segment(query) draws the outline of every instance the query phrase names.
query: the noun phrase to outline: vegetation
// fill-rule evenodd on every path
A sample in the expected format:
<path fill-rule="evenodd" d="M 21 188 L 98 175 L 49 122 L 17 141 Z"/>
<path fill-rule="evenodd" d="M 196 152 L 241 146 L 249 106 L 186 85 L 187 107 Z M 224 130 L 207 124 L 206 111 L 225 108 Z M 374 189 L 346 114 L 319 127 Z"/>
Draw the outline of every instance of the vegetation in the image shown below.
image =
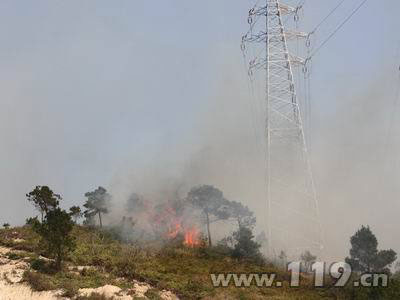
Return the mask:
<path fill-rule="evenodd" d="M 300 276 L 301 288 L 289 288 L 290 273 L 283 271 L 281 265 L 274 266 L 260 253 L 261 245 L 268 242 L 263 232 L 255 239 L 253 233 L 255 218 L 251 211 L 240 203 L 225 199 L 222 192 L 215 187 L 203 185 L 190 190 L 186 199 L 172 200 L 155 206 L 150 220 L 156 220 L 167 211 L 166 217 L 173 217 L 179 226 L 188 205 L 202 215 L 207 229 L 208 246 L 200 233 L 198 237 L 201 241 L 190 246 L 183 241 L 188 237 L 179 232 L 161 246 L 157 235 L 156 240 L 129 240 L 124 238 L 125 234 L 123 228 L 133 230 L 136 222 L 132 217 L 124 217 L 121 226 L 108 226 L 103 224 L 102 216 L 107 213 L 111 195 L 102 187 L 86 194 L 85 212 L 86 224 L 92 225 L 93 217 L 98 217 L 100 227 L 80 225 L 76 223 L 83 214 L 79 206 L 72 206 L 68 212 L 59 207 L 61 197 L 46 187 L 36 187 L 27 197 L 41 213 L 41 221 L 36 217 L 28 218 L 25 226 L 9 229 L 9 225 L 0 230 L 0 244 L 13 249 L 5 255 L 10 260 L 23 260 L 29 262 L 30 268 L 24 272 L 23 278 L 35 291 L 63 289 L 63 296 L 75 299 L 105 299 L 104 295 L 94 294 L 88 297 L 77 296 L 80 288 L 95 288 L 109 284 L 117 286 L 124 290 L 133 288 L 135 279 L 152 285 L 145 295 L 149 299 L 160 299 L 160 291 L 165 289 L 173 292 L 183 299 L 396 299 L 400 297 L 400 276 L 393 276 L 390 280 L 389 288 L 362 288 L 353 286 L 352 281 L 343 289 L 336 289 L 333 282 L 327 278 L 325 287 L 320 289 L 313 288 L 312 277 L 309 273 L 316 257 L 307 250 L 300 256 L 303 266 Z M 378 250 L 378 241 L 369 228 L 363 226 L 351 239 L 350 257 L 345 259 L 357 272 L 387 272 L 390 266 L 396 259 L 396 253 L 392 250 Z M 258 287 L 254 285 L 244 288 L 236 288 L 232 282 L 226 287 L 213 287 L 210 274 L 244 273 L 248 274 L 273 273 L 277 273 L 275 280 L 283 282 L 283 287 Z M 217 220 L 234 220 L 238 227 L 233 234 L 220 241 L 217 246 L 212 246 L 210 224 Z M 148 214 L 147 207 L 138 195 L 132 194 L 126 205 L 126 211 Z M 281 251 L 279 264 L 285 265 L 288 259 L 285 252 Z M 157 221 L 159 226 L 166 226 L 162 219 Z M 353 274 L 354 280 L 358 279 L 359 274 Z"/>
<path fill-rule="evenodd" d="M 55 257 L 55 266 L 57 270 L 61 269 L 61 265 L 68 252 L 72 250 L 75 246 L 74 241 L 70 234 L 73 228 L 73 222 L 70 215 L 66 211 L 56 208 L 46 214 L 44 221 L 41 223 L 37 222 L 32 226 L 33 230 L 41 236 L 41 240 L 47 251 L 50 255 Z"/>
<path fill-rule="evenodd" d="M 210 227 L 210 223 L 219 220 L 223 219 L 227 219 L 229 216 L 225 208 L 226 202 L 221 191 L 213 186 L 207 185 L 203 185 L 196 187 L 192 188 L 187 197 L 189 202 L 195 207 L 200 209 L 204 215 L 205 219 L 205 223 L 207 228 L 207 234 L 209 246 L 212 246 L 212 243 Z M 212 220 L 212 216 L 214 219 Z"/>
<path fill-rule="evenodd" d="M 300 294 L 306 299 L 318 299 L 319 293 L 310 288 L 306 288 L 300 291 L 295 289 L 285 288 L 283 292 L 278 288 L 262 288 L 252 287 L 245 290 L 230 286 L 226 288 L 212 288 L 209 273 L 225 273 L 229 272 L 242 273 L 279 272 L 279 278 L 287 280 L 289 275 L 279 271 L 271 265 L 259 264 L 245 260 L 237 260 L 228 256 L 218 247 L 191 248 L 171 246 L 167 245 L 160 249 L 150 247 L 144 248 L 133 245 L 127 245 L 113 239 L 107 231 L 75 225 L 71 234 L 77 246 L 66 256 L 66 264 L 61 270 L 56 272 L 52 267 L 51 263 L 37 257 L 45 251 L 40 242 L 40 236 L 35 233 L 30 226 L 12 229 L 17 233 L 18 238 L 31 241 L 31 249 L 35 249 L 36 257 L 30 260 L 31 269 L 25 272 L 24 279 L 36 290 L 41 291 L 46 290 L 63 289 L 66 295 L 75 295 L 80 288 L 94 288 L 108 284 L 116 285 L 123 289 L 133 288 L 132 279 L 143 281 L 148 283 L 158 290 L 166 289 L 175 292 L 181 299 L 196 299 L 200 298 L 217 299 L 260 299 L 285 294 L 288 299 Z M 0 230 L 0 243 L 13 247 L 17 247 L 18 243 L 12 243 L 13 238 L 8 238 L 4 230 Z M 78 266 L 92 266 L 89 268 L 78 271 Z M 155 297 L 155 290 L 151 290 L 147 295 Z M 322 294 L 329 295 L 329 291 Z"/>
<path fill-rule="evenodd" d="M 351 265 L 353 270 L 363 273 L 364 272 L 390 272 L 389 269 L 390 265 L 396 260 L 396 253 L 392 249 L 386 250 L 382 250 L 378 251 L 378 242 L 375 236 L 367 225 L 367 227 L 362 226 L 350 239 L 351 245 L 350 253 L 350 257 L 346 257 L 346 262 Z"/>
<path fill-rule="evenodd" d="M 53 191 L 47 186 L 36 186 L 34 190 L 27 194 L 26 195 L 27 198 L 29 202 L 31 202 L 40 213 L 41 215 L 41 221 L 43 221 L 44 217 L 45 214 L 51 210 L 56 208 L 59 204 L 60 199 L 61 201 L 61 196 L 57 194 L 53 193 Z"/>
<path fill-rule="evenodd" d="M 0 243 L 9 247 L 18 248 L 19 243 L 14 243 L 13 239 L 17 238 L 27 241 L 30 245 L 25 248 L 35 249 L 30 258 L 31 270 L 26 271 L 24 278 L 35 290 L 44 290 L 63 289 L 65 297 L 75 295 L 80 288 L 94 288 L 108 284 L 116 285 L 123 289 L 133 288 L 132 279 L 143 281 L 151 284 L 154 289 L 148 292 L 148 296 L 157 296 L 155 289 L 160 290 L 166 289 L 174 292 L 182 299 L 299 299 L 397 299 L 400 291 L 400 285 L 396 280 L 391 281 L 389 288 L 385 289 L 370 289 L 349 287 L 345 289 L 339 289 L 331 288 L 329 284 L 325 289 L 316 289 L 312 287 L 310 276 L 301 276 L 302 288 L 288 288 L 287 283 L 290 278 L 288 274 L 265 262 L 261 263 L 246 259 L 237 259 L 230 256 L 220 246 L 196 248 L 188 248 L 181 246 L 173 246 L 167 245 L 160 249 L 135 245 L 128 245 L 115 240 L 111 234 L 104 230 L 74 225 L 71 235 L 75 241 L 76 247 L 67 254 L 65 266 L 59 271 L 55 273 L 50 261 L 37 258 L 46 251 L 40 241 L 40 237 L 29 225 L 18 228 L 12 228 L 15 233 L 12 237 L 4 229 L 0 230 Z M 231 285 L 225 288 L 216 288 L 212 287 L 209 273 L 264 273 L 266 272 L 277 272 L 278 279 L 284 281 L 284 286 L 280 288 L 259 288 L 255 286 L 247 288 L 236 288 Z M 80 270 L 78 266 L 91 266 Z M 379 298 L 371 298 L 378 292 Z"/>
<path fill-rule="evenodd" d="M 238 230 L 232 234 L 235 242 L 234 248 L 232 252 L 232 257 L 240 259 L 248 259 L 262 264 L 263 258 L 261 253 L 259 249 L 262 246 L 253 240 L 254 237 L 252 233 L 251 229 L 244 226 L 240 226 Z"/>
<path fill-rule="evenodd" d="M 236 221 L 239 228 L 243 227 L 252 228 L 255 226 L 256 220 L 254 214 L 248 207 L 243 205 L 239 202 L 233 201 L 227 201 L 226 206 L 227 204 L 228 208 L 229 217 Z"/>
<path fill-rule="evenodd" d="M 78 220 L 78 219 L 82 217 L 83 214 L 80 207 L 78 206 L 73 206 L 69 209 L 69 213 L 70 215 L 73 219 L 76 224 Z"/>
<path fill-rule="evenodd" d="M 84 193 L 87 198 L 86 202 L 83 206 L 87 209 L 84 211 L 84 215 L 86 218 L 88 223 L 91 223 L 93 217 L 97 215 L 99 219 L 99 224 L 101 228 L 103 226 L 102 219 L 102 214 L 108 213 L 108 204 L 111 198 L 106 189 L 101 187 L 91 192 Z"/>

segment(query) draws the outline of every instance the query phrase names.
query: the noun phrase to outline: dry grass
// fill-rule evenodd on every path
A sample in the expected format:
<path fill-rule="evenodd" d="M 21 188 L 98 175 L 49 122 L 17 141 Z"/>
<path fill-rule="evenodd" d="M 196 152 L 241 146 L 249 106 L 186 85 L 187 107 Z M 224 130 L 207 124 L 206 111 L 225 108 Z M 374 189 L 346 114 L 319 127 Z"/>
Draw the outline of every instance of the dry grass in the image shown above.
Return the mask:
<path fill-rule="evenodd" d="M 91 269 L 85 269 L 79 272 L 65 268 L 60 272 L 54 273 L 48 272 L 47 263 L 37 259 L 31 259 L 32 267 L 38 271 L 26 271 L 23 278 L 37 291 L 63 289 L 65 296 L 72 297 L 77 295 L 77 291 L 81 288 L 94 288 L 109 284 L 118 286 L 123 289 L 132 288 L 132 279 L 149 283 L 155 289 L 150 289 L 145 295 L 150 299 L 158 299 L 158 291 L 164 289 L 172 291 L 182 299 L 322 299 L 375 299 L 400 299 L 400 281 L 393 281 L 391 288 L 377 290 L 367 289 L 355 289 L 351 287 L 343 289 L 337 289 L 329 287 L 318 289 L 313 288 L 311 278 L 302 278 L 302 288 L 291 288 L 286 285 L 290 278 L 290 274 L 278 270 L 271 265 L 262 264 L 246 261 L 238 261 L 231 258 L 216 248 L 208 248 L 192 249 L 176 246 L 166 247 L 162 249 L 142 248 L 124 244 L 114 239 L 106 233 L 78 226 L 72 231 L 76 238 L 77 247 L 70 255 L 67 262 L 70 267 L 77 266 L 96 266 Z M 248 288 L 238 288 L 231 286 L 224 288 L 214 288 L 211 283 L 210 273 L 266 273 L 277 272 L 277 280 L 284 281 L 284 286 L 279 288 L 269 288 L 252 286 Z M 44 251 L 36 243 L 35 237 L 27 227 L 11 229 L 15 232 L 10 240 L 0 229 L 0 243 L 13 244 L 12 239 L 16 236 L 22 239 L 26 239 L 25 248 L 35 249 L 36 256 Z M 103 295 L 93 295 L 92 298 L 77 298 L 80 299 L 104 299 Z"/>

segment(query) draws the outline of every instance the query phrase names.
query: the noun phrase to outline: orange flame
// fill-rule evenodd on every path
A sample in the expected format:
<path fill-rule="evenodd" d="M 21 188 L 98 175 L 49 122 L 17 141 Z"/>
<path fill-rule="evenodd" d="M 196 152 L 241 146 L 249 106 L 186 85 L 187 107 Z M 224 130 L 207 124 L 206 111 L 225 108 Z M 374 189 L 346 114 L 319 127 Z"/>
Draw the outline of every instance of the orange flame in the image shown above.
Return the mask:
<path fill-rule="evenodd" d="M 198 230 L 194 227 L 189 230 L 185 232 L 184 239 L 185 237 L 184 243 L 186 246 L 191 247 L 195 247 L 200 246 L 200 242 L 201 244 L 199 237 L 200 234 Z"/>
<path fill-rule="evenodd" d="M 160 227 L 160 229 L 164 228 L 164 234 L 165 238 L 170 239 L 174 239 L 180 234 L 184 237 L 183 244 L 184 245 L 192 248 L 196 247 L 200 247 L 202 243 L 201 240 L 201 233 L 193 224 L 186 228 L 186 223 L 181 216 L 179 216 L 174 208 L 167 205 L 162 211 L 152 216 L 152 220 Z"/>
<path fill-rule="evenodd" d="M 167 234 L 167 237 L 172 239 L 176 237 L 181 230 L 181 224 L 178 222 L 176 222 L 174 227 L 173 225 L 172 228 L 171 227 Z"/>

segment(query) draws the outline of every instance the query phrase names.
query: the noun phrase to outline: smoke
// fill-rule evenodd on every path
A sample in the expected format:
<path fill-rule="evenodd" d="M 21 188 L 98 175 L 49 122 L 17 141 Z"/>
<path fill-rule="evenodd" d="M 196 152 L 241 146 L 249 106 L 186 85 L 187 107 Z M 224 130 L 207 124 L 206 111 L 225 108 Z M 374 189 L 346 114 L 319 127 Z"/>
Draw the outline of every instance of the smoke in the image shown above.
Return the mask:
<path fill-rule="evenodd" d="M 209 99 L 205 99 L 204 105 L 196 117 L 196 123 L 190 130 L 187 136 L 182 136 L 175 144 L 166 138 L 165 144 L 161 144 L 154 155 L 144 162 L 132 157 L 124 167 L 115 172 L 110 188 L 115 204 L 114 212 L 111 218 L 116 223 L 124 214 L 124 205 L 132 193 L 137 193 L 152 204 L 165 203 L 171 200 L 185 198 L 190 189 L 195 186 L 205 184 L 212 185 L 220 189 L 228 200 L 238 201 L 247 206 L 255 213 L 260 225 L 256 231 L 264 230 L 265 226 L 265 163 L 263 153 L 260 149 L 261 140 L 256 140 L 251 117 L 251 110 L 246 87 L 246 78 L 242 66 L 235 63 L 240 56 L 222 60 L 215 67 L 213 93 Z M 221 225 L 212 226 L 212 231 L 220 238 L 235 228 L 229 225 L 221 230 Z M 222 48 L 219 52 L 235 53 L 230 49 Z"/>
<path fill-rule="evenodd" d="M 398 191 L 394 180 L 398 174 L 398 161 L 393 161 L 399 146 L 393 139 L 396 133 L 396 118 L 392 121 L 394 105 L 393 77 L 378 75 L 392 73 L 385 69 L 379 69 L 369 84 L 350 86 L 343 80 L 330 87 L 332 93 L 320 102 L 313 98 L 311 160 L 316 184 L 325 239 L 324 260 L 340 260 L 347 255 L 350 236 L 363 224 L 369 224 L 375 232 L 382 247 L 400 248 L 390 238 L 390 233 L 397 226 L 395 208 L 400 208 L 395 199 Z M 256 233 L 266 229 L 266 193 L 262 127 L 263 111 L 258 110 L 255 117 L 247 87 L 242 66 L 237 63 L 241 58 L 224 56 L 215 67 L 213 93 L 197 116 L 195 126 L 191 127 L 187 136 L 183 136 L 174 143 L 167 142 L 158 149 L 153 157 L 145 162 L 137 162 L 133 156 L 127 165 L 115 173 L 111 185 L 111 190 L 117 202 L 124 203 L 131 193 L 136 192 L 157 203 L 176 198 L 184 198 L 191 187 L 201 184 L 211 184 L 222 190 L 227 199 L 241 202 L 255 212 L 257 219 Z M 221 52 L 234 53 L 223 48 Z"/>
<path fill-rule="evenodd" d="M 76 10 L 78 3 L 50 3 L 37 8 L 20 10 L 19 5 L 5 3 L 4 18 L 11 25 L 4 28 L 4 53 L 1 60 L 4 72 L 1 77 L 2 105 L 1 117 L 2 197 L 3 210 L 0 220 L 20 225 L 34 210 L 27 205 L 24 195 L 37 185 L 47 185 L 64 197 L 62 205 L 67 207 L 84 203 L 84 193 L 101 185 L 106 187 L 114 197 L 109 222 L 117 224 L 125 214 L 125 203 L 133 191 L 154 203 L 163 203 L 174 197 L 184 197 L 192 186 L 199 184 L 211 184 L 221 189 L 228 199 L 242 202 L 255 212 L 258 221 L 257 232 L 265 228 L 266 199 L 263 130 L 264 116 L 261 102 L 253 103 L 249 95 L 239 47 L 241 31 L 245 31 L 248 3 L 231 4 L 228 14 L 226 5 L 214 1 L 195 5 L 168 5 L 153 7 L 150 2 L 126 2 L 126 8 L 118 5 L 87 5 L 83 10 Z M 315 60 L 312 79 L 312 108 L 311 157 L 325 235 L 325 257 L 334 260 L 342 260 L 348 251 L 349 238 L 361 224 L 370 224 L 382 247 L 400 250 L 400 242 L 392 239 L 398 232 L 399 190 L 397 180 L 400 174 L 398 156 L 399 151 L 397 112 L 394 105 L 394 89 L 398 84 L 397 63 L 392 56 L 394 28 L 398 28 L 397 3 L 383 5 L 371 3 L 366 21 L 381 17 L 385 22 L 364 22 L 362 15 L 330 42 Z M 310 29 L 330 8 L 329 3 L 312 3 L 304 13 Z M 78 11 L 78 15 L 71 24 L 71 16 Z M 342 20 L 343 14 L 338 14 L 338 22 Z"/>

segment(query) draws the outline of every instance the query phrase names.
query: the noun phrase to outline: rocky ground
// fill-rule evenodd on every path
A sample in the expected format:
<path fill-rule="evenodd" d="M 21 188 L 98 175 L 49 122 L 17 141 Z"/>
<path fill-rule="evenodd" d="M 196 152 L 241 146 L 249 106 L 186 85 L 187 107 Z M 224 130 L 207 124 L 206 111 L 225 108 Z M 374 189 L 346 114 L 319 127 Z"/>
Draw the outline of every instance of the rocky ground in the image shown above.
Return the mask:
<path fill-rule="evenodd" d="M 6 247 L 0 247 L 0 300 L 41 300 L 64 299 L 70 299 L 66 297 L 62 297 L 63 290 L 39 292 L 33 291 L 29 285 L 23 282 L 23 274 L 25 270 L 29 269 L 29 265 L 24 258 L 20 259 L 11 259 L 6 256 L 11 251 L 15 253 L 17 251 Z M 79 296 L 88 297 L 94 293 L 105 296 L 107 298 L 115 300 L 128 300 L 140 298 L 141 299 L 149 299 L 144 295 L 148 290 L 152 288 L 149 284 L 136 281 L 134 281 L 134 288 L 126 290 L 123 290 L 117 286 L 107 285 L 101 287 L 95 288 L 79 289 Z M 173 300 L 178 299 L 173 293 L 164 290 L 160 292 L 158 296 L 162 299 L 167 300 Z M 78 269 L 84 267 L 76 267 Z"/>

